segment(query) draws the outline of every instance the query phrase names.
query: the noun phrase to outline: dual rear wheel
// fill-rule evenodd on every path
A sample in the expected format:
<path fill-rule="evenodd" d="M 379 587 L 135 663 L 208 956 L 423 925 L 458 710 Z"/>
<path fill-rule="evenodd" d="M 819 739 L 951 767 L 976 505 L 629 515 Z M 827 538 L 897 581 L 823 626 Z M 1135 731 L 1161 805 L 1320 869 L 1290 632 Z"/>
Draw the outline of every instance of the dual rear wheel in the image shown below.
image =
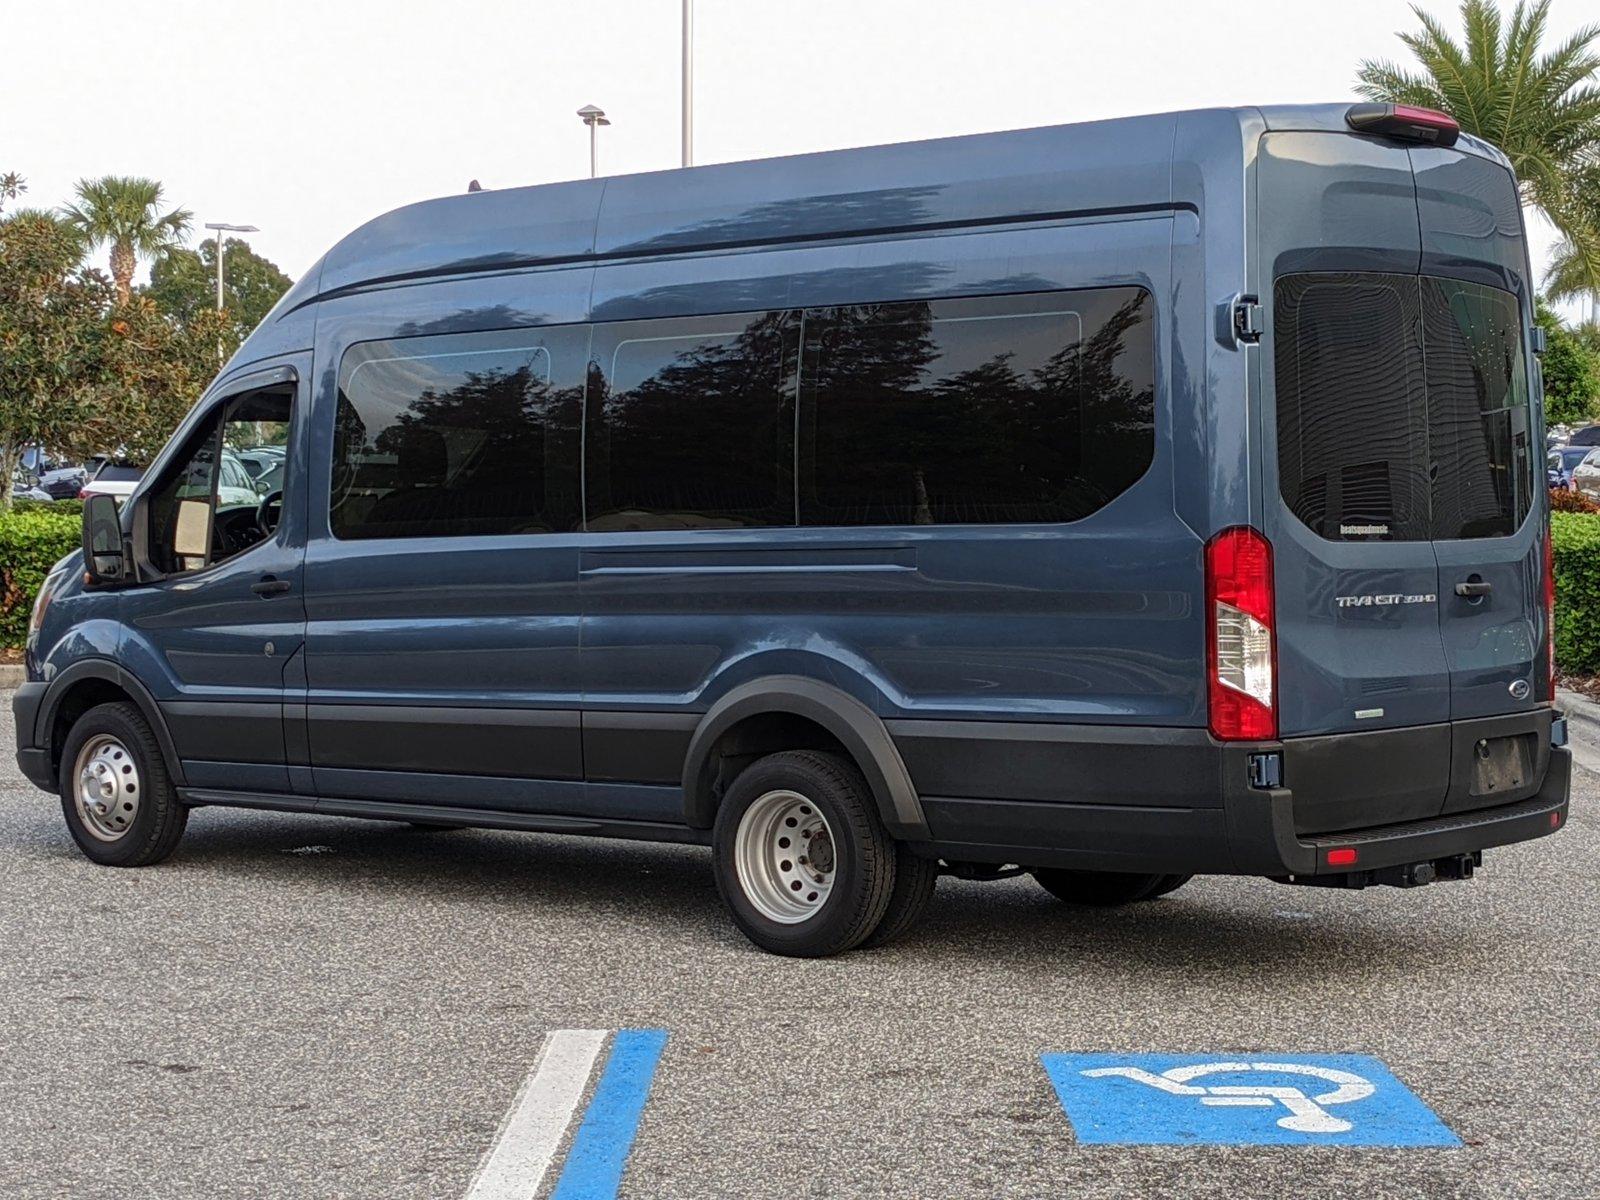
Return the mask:
<path fill-rule="evenodd" d="M 738 927 L 758 946 L 778 954 L 818 958 L 861 946 L 885 944 L 907 931 L 924 911 L 937 883 L 937 863 L 918 857 L 892 839 L 883 826 L 865 780 L 854 764 L 839 756 L 807 749 L 770 754 L 737 776 L 719 808 L 712 838 L 717 886 Z"/>

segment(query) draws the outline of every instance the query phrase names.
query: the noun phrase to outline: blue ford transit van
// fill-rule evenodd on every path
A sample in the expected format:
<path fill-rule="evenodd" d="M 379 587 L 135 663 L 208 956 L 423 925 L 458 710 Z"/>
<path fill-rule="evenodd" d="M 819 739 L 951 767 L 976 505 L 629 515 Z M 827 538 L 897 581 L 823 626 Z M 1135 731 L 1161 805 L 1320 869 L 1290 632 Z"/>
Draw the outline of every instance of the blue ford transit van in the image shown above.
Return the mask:
<path fill-rule="evenodd" d="M 1570 760 L 1554 699 L 1538 343 L 1517 185 L 1502 155 L 1428 111 L 1360 105 L 1189 112 L 441 198 L 383 215 L 337 244 L 283 299 L 209 388 L 124 506 L 90 503 L 83 556 L 63 561 L 39 596 L 15 710 L 23 771 L 60 797 L 72 837 L 97 863 L 147 865 L 173 852 L 192 808 L 217 805 L 708 844 L 735 923 L 767 950 L 813 956 L 886 941 L 912 925 L 943 871 L 979 879 L 1027 870 L 1064 901 L 1112 905 L 1156 897 L 1205 872 L 1350 888 L 1469 877 L 1486 849 L 1554 832 L 1567 814 Z M 227 484 L 230 459 L 278 447 L 280 482 L 260 497 Z"/>

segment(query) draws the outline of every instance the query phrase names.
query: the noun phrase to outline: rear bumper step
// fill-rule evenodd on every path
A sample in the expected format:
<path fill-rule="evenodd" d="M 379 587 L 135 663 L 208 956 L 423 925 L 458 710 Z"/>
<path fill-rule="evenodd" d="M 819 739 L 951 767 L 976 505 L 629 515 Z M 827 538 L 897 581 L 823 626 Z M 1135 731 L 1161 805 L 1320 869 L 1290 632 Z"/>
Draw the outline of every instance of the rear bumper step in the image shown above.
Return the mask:
<path fill-rule="evenodd" d="M 1293 833 L 1292 821 L 1278 807 L 1271 816 L 1271 833 L 1278 859 L 1289 869 L 1281 874 L 1299 881 L 1307 877 L 1356 877 L 1342 880 L 1343 886 L 1362 886 L 1356 879 L 1377 875 L 1368 882 L 1408 885 L 1433 881 L 1404 871 L 1426 863 L 1433 866 L 1436 877 L 1451 877 L 1450 871 L 1462 870 L 1460 877 L 1470 877 L 1471 871 L 1454 864 L 1471 855 L 1475 860 L 1482 850 L 1529 840 L 1552 833 L 1565 824 L 1569 805 L 1571 754 L 1565 749 L 1553 748 L 1543 785 L 1535 797 L 1512 804 L 1399 825 L 1311 838 Z M 1354 850 L 1354 862 L 1336 866 L 1329 863 L 1330 854 Z"/>

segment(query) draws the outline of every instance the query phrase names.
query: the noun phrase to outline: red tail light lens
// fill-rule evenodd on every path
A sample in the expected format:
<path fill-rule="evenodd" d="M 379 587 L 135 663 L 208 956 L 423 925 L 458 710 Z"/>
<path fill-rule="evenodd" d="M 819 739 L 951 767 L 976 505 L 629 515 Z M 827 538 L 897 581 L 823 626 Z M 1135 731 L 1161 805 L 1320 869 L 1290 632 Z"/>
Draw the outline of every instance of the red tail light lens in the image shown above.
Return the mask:
<path fill-rule="evenodd" d="M 1225 740 L 1269 740 L 1277 737 L 1276 690 L 1276 658 L 1271 544 L 1258 532 L 1246 526 L 1223 530 L 1208 543 L 1205 553 L 1207 604 L 1209 726 L 1214 737 Z"/>
<path fill-rule="evenodd" d="M 1553 541 L 1550 530 L 1546 529 L 1544 544 L 1543 564 L 1547 651 L 1546 656 L 1546 675 L 1547 679 L 1546 700 L 1554 704 L 1556 690 L 1555 635 L 1555 584 L 1553 554 Z"/>

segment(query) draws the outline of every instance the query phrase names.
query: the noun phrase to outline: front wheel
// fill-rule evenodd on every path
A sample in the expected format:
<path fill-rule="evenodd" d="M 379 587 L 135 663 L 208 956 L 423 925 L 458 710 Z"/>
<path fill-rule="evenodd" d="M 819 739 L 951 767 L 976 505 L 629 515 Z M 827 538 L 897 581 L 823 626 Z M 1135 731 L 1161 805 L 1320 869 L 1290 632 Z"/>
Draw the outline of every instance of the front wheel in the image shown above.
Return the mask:
<path fill-rule="evenodd" d="M 1191 875 L 1110 872 L 1040 868 L 1032 872 L 1036 880 L 1051 894 L 1068 903 L 1089 906 L 1108 907 L 1152 899 L 1175 890 L 1191 879 Z"/>
<path fill-rule="evenodd" d="M 172 852 L 185 830 L 188 811 L 176 797 L 155 733 L 138 709 L 128 702 L 106 703 L 89 710 L 72 727 L 63 746 L 59 780 L 63 812 L 70 832 L 83 854 L 99 864 L 114 866 L 145 866 L 161 861 Z"/>
<path fill-rule="evenodd" d="M 773 953 L 801 957 L 822 957 L 854 948 L 872 934 L 885 917 L 895 885 L 896 849 L 879 818 L 866 782 L 853 764 L 836 755 L 803 750 L 776 753 L 759 760 L 736 778 L 718 810 L 713 835 L 716 884 L 738 927 L 757 945 Z"/>

